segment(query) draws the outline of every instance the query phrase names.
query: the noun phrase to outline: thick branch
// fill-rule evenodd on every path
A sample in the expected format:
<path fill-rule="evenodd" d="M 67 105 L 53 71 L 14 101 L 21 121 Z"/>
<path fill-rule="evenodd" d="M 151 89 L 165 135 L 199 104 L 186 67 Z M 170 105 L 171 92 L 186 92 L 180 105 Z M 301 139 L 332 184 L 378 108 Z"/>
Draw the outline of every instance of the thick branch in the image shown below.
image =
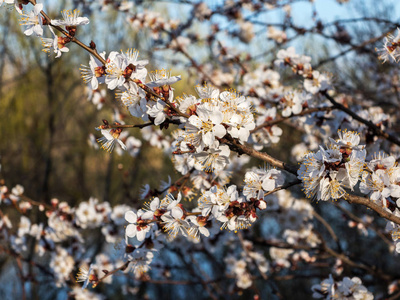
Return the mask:
<path fill-rule="evenodd" d="M 384 208 L 372 201 L 366 198 L 354 195 L 345 195 L 345 200 L 350 203 L 354 203 L 363 205 L 373 210 L 379 214 L 382 217 L 395 223 L 400 225 L 400 218 L 396 216 L 390 212 L 385 210 Z"/>
<path fill-rule="evenodd" d="M 290 173 L 297 176 L 297 171 L 298 167 L 283 162 L 271 156 L 266 153 L 260 152 L 248 146 L 240 144 L 241 143 L 237 140 L 228 135 L 224 138 L 220 139 L 221 142 L 227 144 L 231 150 L 235 151 L 240 154 L 246 154 L 250 156 L 261 160 L 266 162 L 272 166 L 280 169 L 285 170 Z M 345 196 L 345 200 L 350 203 L 354 203 L 364 205 L 378 213 L 382 217 L 386 218 L 388 220 L 400 225 L 400 218 L 387 211 L 382 207 L 373 202 L 367 198 L 348 194 Z M 299 183 L 301 182 L 299 179 Z"/>
<path fill-rule="evenodd" d="M 223 138 L 219 141 L 226 144 L 230 147 L 230 149 L 240 154 L 246 154 L 250 156 L 261 160 L 266 162 L 272 166 L 281 169 L 285 170 L 297 176 L 297 167 L 283 162 L 271 156 L 266 153 L 260 152 L 248 146 L 241 144 L 238 140 L 233 138 L 228 134 Z"/>

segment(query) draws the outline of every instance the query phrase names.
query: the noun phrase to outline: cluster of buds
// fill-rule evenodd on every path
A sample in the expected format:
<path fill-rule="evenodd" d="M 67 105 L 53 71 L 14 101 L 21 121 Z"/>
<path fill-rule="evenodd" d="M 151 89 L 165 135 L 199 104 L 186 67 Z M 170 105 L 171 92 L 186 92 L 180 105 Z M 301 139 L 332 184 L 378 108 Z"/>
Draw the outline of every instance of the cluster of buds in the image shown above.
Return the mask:
<path fill-rule="evenodd" d="M 242 229 L 247 229 L 248 226 L 251 226 L 251 223 L 255 222 L 257 218 L 256 209 L 262 210 L 266 209 L 267 205 L 266 201 L 263 198 L 259 199 L 254 198 L 250 198 L 248 202 L 240 202 L 237 200 L 230 202 L 228 207 L 224 213 L 226 218 L 230 220 L 234 219 L 243 220 L 242 222 L 238 222 L 233 230 Z M 229 227 L 229 222 L 227 225 L 232 231 L 232 224 L 230 228 Z M 251 222 L 244 221 L 246 220 Z"/>

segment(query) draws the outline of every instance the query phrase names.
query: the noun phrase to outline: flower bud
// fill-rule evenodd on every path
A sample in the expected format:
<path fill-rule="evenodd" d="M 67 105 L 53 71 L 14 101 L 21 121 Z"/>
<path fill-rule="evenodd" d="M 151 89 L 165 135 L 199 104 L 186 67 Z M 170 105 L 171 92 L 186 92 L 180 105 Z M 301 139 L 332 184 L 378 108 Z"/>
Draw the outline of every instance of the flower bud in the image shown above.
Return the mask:
<path fill-rule="evenodd" d="M 266 201 L 262 200 L 260 200 L 256 205 L 258 209 L 262 210 L 266 209 L 267 205 Z"/>
<path fill-rule="evenodd" d="M 55 208 L 56 208 L 59 202 L 59 200 L 55 198 L 51 199 L 51 205 Z"/>
<path fill-rule="evenodd" d="M 257 220 L 257 216 L 252 214 L 250 214 L 249 219 L 250 222 L 252 223 L 256 221 Z"/>
<path fill-rule="evenodd" d="M 96 46 L 95 42 L 91 41 L 90 44 L 90 48 L 94 50 L 95 48 L 96 50 Z"/>

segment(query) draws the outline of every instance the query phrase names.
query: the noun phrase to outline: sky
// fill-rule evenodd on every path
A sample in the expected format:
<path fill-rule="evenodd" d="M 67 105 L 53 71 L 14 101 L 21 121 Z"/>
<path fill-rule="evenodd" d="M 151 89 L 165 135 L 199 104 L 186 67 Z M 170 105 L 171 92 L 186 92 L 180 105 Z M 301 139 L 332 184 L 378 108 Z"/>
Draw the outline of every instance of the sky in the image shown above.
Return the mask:
<path fill-rule="evenodd" d="M 325 23 L 340 19 L 344 19 L 356 17 L 358 13 L 355 5 L 361 5 L 366 3 L 372 6 L 371 3 L 394 3 L 395 7 L 394 18 L 400 14 L 400 0 L 352 0 L 348 3 L 342 4 L 338 4 L 336 0 L 314 0 L 312 4 L 309 0 L 293 0 L 296 2 L 292 6 L 292 15 L 295 25 L 309 28 L 315 24 L 315 19 L 321 20 Z M 164 0 L 156 3 L 160 3 L 160 7 L 168 7 L 168 13 L 165 17 L 167 18 L 184 20 L 189 14 L 189 12 L 193 6 L 185 4 L 173 4 L 173 1 L 179 0 Z M 272 10 L 261 14 L 257 18 L 259 21 L 277 23 L 283 21 L 284 13 L 282 10 Z M 223 40 L 227 46 L 231 46 L 242 52 L 247 51 L 254 55 L 257 55 L 263 52 L 263 47 L 257 49 L 253 48 L 249 50 L 246 46 L 238 45 L 237 40 L 227 40 Z M 258 43 L 262 46 L 266 44 L 266 26 L 256 28 Z M 220 27 L 231 29 L 233 24 L 228 22 L 225 18 L 215 16 L 212 21 L 220 24 Z M 291 44 L 296 47 L 297 51 L 301 54 L 304 50 L 304 39 L 297 40 Z M 225 0 L 207 0 L 206 2 L 210 8 L 222 5 Z M 59 1 L 51 1 L 47 0 L 46 4 L 51 4 L 59 3 Z M 278 0 L 279 3 L 286 2 L 291 2 L 291 0 Z M 316 11 L 316 16 L 313 20 L 313 11 Z M 194 3 L 198 0 L 187 0 Z M 200 35 L 206 33 L 206 31 L 200 32 Z M 201 28 L 210 29 L 205 26 Z M 253 12 L 247 12 L 248 15 Z"/>

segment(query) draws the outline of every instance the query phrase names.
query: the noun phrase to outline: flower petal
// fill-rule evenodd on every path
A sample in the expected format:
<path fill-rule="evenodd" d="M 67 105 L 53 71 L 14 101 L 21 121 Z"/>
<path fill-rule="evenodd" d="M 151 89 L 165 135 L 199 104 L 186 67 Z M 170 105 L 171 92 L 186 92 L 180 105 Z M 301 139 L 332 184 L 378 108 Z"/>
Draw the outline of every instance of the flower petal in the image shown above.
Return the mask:
<path fill-rule="evenodd" d="M 136 213 L 133 212 L 133 211 L 129 211 L 125 213 L 125 220 L 129 222 L 130 223 L 136 223 L 137 221 L 137 217 Z"/>

